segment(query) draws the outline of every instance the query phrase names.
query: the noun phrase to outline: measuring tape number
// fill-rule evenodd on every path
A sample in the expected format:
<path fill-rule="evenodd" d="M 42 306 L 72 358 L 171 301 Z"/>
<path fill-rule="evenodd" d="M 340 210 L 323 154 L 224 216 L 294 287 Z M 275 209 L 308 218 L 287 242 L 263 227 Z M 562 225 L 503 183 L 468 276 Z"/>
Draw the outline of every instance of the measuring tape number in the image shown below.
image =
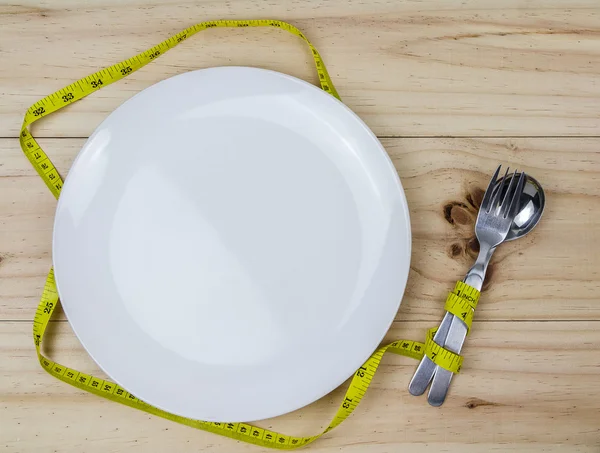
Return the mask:
<path fill-rule="evenodd" d="M 144 402 L 117 384 L 81 372 L 52 361 L 41 353 L 41 346 L 50 318 L 60 303 L 54 278 L 54 271 L 50 269 L 34 319 L 33 334 L 38 359 L 42 367 L 54 377 L 80 389 L 108 399 L 185 425 L 261 446 L 285 450 L 291 450 L 311 443 L 343 422 L 355 409 L 365 394 L 385 353 L 389 352 L 419 360 L 426 354 L 438 365 L 455 372 L 460 370 L 462 357 L 437 345 L 433 340 L 434 328 L 429 331 L 425 343 L 408 340 L 399 340 L 379 348 L 355 373 L 335 415 L 326 429 L 318 435 L 307 437 L 290 436 L 244 423 L 222 423 L 202 421 L 178 416 L 159 409 Z M 220 20 L 199 23 L 180 32 L 157 45 L 135 56 L 85 77 L 45 97 L 27 109 L 20 133 L 20 143 L 24 153 L 54 196 L 58 198 L 63 185 L 63 181 L 56 168 L 29 131 L 29 126 L 40 119 L 109 85 L 133 73 L 200 31 L 212 28 L 272 27 L 287 31 L 301 38 L 310 48 L 322 90 L 340 99 L 319 53 L 302 32 L 291 24 L 276 20 Z M 479 292 L 459 281 L 454 291 L 449 294 L 445 308 L 461 318 L 470 327 Z"/>

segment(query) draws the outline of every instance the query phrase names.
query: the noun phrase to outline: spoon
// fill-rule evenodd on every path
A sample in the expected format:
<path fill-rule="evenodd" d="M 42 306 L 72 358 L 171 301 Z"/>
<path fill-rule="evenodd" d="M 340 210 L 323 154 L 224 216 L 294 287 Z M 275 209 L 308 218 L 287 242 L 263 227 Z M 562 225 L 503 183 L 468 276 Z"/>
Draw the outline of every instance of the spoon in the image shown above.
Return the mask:
<path fill-rule="evenodd" d="M 511 241 L 522 237 L 529 233 L 538 223 L 541 217 L 545 207 L 545 195 L 542 187 L 537 180 L 528 174 L 526 174 L 526 180 L 524 189 L 519 202 L 519 211 L 514 220 L 505 241 Z M 500 188 L 501 179 L 495 186 Z M 517 177 L 521 174 L 517 173 Z"/>
<path fill-rule="evenodd" d="M 523 192 L 520 198 L 518 212 L 513 221 L 505 241 L 511 241 L 522 237 L 529 233 L 538 223 L 541 217 L 545 207 L 545 195 L 542 187 L 537 180 L 527 173 Z M 429 385 L 436 371 L 437 367 L 426 355 L 421 361 L 409 385 L 409 392 L 413 395 L 417 396 L 423 394 Z M 446 313 L 434 337 L 434 341 L 440 345 L 445 346 L 447 336 L 454 317 L 451 313 Z M 503 187 L 501 178 L 496 182 L 495 189 Z M 521 173 L 517 173 L 513 176 L 519 177 Z M 503 186 L 507 188 L 509 184 Z M 510 183 L 510 179 L 506 182 Z"/>

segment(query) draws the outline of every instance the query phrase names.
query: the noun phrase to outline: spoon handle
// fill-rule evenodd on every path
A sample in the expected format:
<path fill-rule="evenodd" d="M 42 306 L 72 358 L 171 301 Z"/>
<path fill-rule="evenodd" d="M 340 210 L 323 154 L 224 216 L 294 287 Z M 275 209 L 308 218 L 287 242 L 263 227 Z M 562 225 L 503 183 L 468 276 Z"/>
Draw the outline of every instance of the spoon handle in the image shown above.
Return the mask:
<path fill-rule="evenodd" d="M 409 391 L 412 395 L 417 396 L 422 395 L 429 385 L 436 371 L 437 365 L 426 356 L 423 356 L 409 384 Z M 437 344 L 442 345 L 444 344 L 452 322 L 454 317 L 455 316 L 448 312 L 447 311 L 435 334 L 433 339 Z"/>
<path fill-rule="evenodd" d="M 445 400 L 453 375 L 454 374 L 450 371 L 437 366 L 434 372 L 433 381 L 428 394 L 428 403 L 432 406 L 441 406 Z M 454 316 L 453 317 L 450 328 L 444 344 L 444 348 L 459 354 L 466 338 L 467 332 L 467 326 Z"/>
<path fill-rule="evenodd" d="M 481 291 L 487 267 L 496 248 L 485 244 L 480 244 L 480 253 L 475 263 L 465 277 L 464 282 L 468 285 Z M 433 406 L 438 406 L 442 405 L 446 397 L 453 375 L 451 371 L 444 369 L 440 367 L 436 367 L 428 397 L 429 404 Z M 467 326 L 462 320 L 452 315 L 450 326 L 448 333 L 443 344 L 444 348 L 459 354 L 461 350 L 467 335 Z"/>

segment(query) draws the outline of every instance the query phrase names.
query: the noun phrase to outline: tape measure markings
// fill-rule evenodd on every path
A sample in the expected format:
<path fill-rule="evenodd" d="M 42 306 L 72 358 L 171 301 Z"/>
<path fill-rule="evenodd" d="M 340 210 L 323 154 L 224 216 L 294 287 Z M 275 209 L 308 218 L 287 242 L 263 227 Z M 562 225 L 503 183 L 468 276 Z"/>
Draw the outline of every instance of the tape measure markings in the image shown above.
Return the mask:
<path fill-rule="evenodd" d="M 286 450 L 294 449 L 312 442 L 342 423 L 356 408 L 364 396 L 386 352 L 390 352 L 419 360 L 427 353 L 434 355 L 436 363 L 444 368 L 460 370 L 461 357 L 445 349 L 433 342 L 434 329 L 429 330 L 425 344 L 410 340 L 398 340 L 378 349 L 354 374 L 344 398 L 330 424 L 321 434 L 307 437 L 290 436 L 244 423 L 225 423 L 201 421 L 178 416 L 149 405 L 119 385 L 67 367 L 42 356 L 41 346 L 48 323 L 59 303 L 53 269 L 50 269 L 33 322 L 33 337 L 39 361 L 44 370 L 55 377 L 80 389 L 125 405 L 195 428 L 223 435 L 238 440 L 262 446 Z M 232 27 L 270 27 L 283 29 L 301 38 L 310 48 L 322 89 L 338 99 L 340 99 L 318 51 L 299 29 L 288 23 L 276 20 L 222 20 L 199 23 L 182 31 L 151 48 L 135 56 L 89 75 L 41 99 L 27 109 L 20 135 L 20 144 L 26 156 L 55 197 L 59 196 L 64 182 L 52 162 L 28 130 L 28 126 L 42 118 L 80 99 L 131 74 L 198 32 L 209 28 Z M 459 281 L 453 293 L 453 306 L 467 307 L 474 311 L 480 292 Z"/>
<path fill-rule="evenodd" d="M 405 356 L 406 349 L 398 348 L 398 345 L 411 344 L 423 347 L 421 343 L 412 341 L 398 340 L 378 349 L 354 374 L 349 387 L 339 408 L 332 421 L 321 434 L 309 437 L 294 437 L 246 424 L 232 423 L 227 424 L 199 421 L 178 416 L 158 409 L 146 403 L 119 385 L 75 370 L 53 361 L 41 354 L 41 345 L 46 327 L 59 302 L 54 277 L 52 268 L 48 275 L 40 303 L 37 308 L 33 327 L 33 335 L 40 364 L 49 373 L 62 381 L 94 394 L 164 418 L 190 426 L 259 445 L 281 449 L 292 449 L 312 442 L 344 421 L 356 408 L 364 396 L 386 351 L 394 352 Z M 410 350 L 408 357 L 414 357 L 416 354 Z M 421 353 L 416 358 L 422 357 Z"/>
<path fill-rule="evenodd" d="M 292 25 L 281 21 L 273 20 L 220 20 L 200 23 L 188 28 L 153 47 L 133 57 L 89 75 L 45 97 L 31 106 L 27 111 L 22 125 L 20 142 L 23 150 L 54 196 L 58 198 L 63 182 L 59 174 L 50 160 L 44 162 L 47 168 L 41 169 L 39 164 L 32 159 L 24 144 L 24 137 L 33 142 L 34 148 L 42 149 L 27 130 L 28 126 L 41 118 L 85 97 L 92 93 L 129 75 L 146 65 L 187 38 L 207 28 L 240 27 L 271 27 L 285 30 L 301 38 L 310 47 L 322 89 L 335 97 L 340 99 L 318 52 L 301 31 Z"/>
<path fill-rule="evenodd" d="M 354 373 L 350 385 L 338 410 L 329 426 L 319 435 L 308 437 L 294 437 L 246 424 L 205 422 L 177 416 L 156 408 L 142 401 L 119 385 L 78 371 L 52 361 L 41 354 L 40 347 L 46 327 L 59 302 L 54 277 L 54 273 L 51 268 L 35 315 L 33 333 L 38 358 L 43 368 L 53 376 L 78 388 L 146 412 L 183 424 L 259 445 L 281 449 L 292 449 L 312 442 L 344 421 L 356 408 L 365 394 L 385 353 L 392 352 L 414 358 L 420 359 L 427 348 L 424 344 L 410 340 L 397 340 L 379 349 Z M 434 344 L 440 352 L 437 357 L 442 357 L 447 361 L 461 360 L 457 365 L 451 365 L 458 373 L 462 361 L 461 357 Z M 428 339 L 433 337 L 433 332 L 437 329 L 431 329 L 428 335 Z"/>

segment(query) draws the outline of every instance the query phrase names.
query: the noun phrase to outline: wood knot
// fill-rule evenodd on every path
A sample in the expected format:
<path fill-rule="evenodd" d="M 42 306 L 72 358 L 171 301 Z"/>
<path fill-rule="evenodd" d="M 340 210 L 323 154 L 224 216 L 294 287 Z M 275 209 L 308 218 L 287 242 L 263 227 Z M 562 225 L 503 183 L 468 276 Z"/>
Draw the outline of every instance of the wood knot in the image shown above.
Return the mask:
<path fill-rule="evenodd" d="M 476 187 L 471 189 L 469 193 L 467 193 L 466 198 L 466 199 L 469 203 L 475 210 L 479 210 L 480 207 L 484 196 L 485 191 L 478 187 Z"/>
<path fill-rule="evenodd" d="M 468 408 L 469 409 L 474 409 L 480 406 L 499 406 L 499 404 L 497 403 L 492 402 L 483 400 L 478 398 L 472 398 L 466 402 L 464 406 Z"/>
<path fill-rule="evenodd" d="M 451 212 L 453 205 L 453 203 L 447 203 L 443 208 L 444 217 L 448 223 L 454 225 L 454 222 L 451 216 Z"/>
<path fill-rule="evenodd" d="M 511 141 L 508 141 L 506 145 L 506 148 L 511 151 L 516 152 L 520 151 L 518 146 L 515 142 Z"/>
<path fill-rule="evenodd" d="M 467 250 L 469 255 L 474 258 L 477 256 L 480 250 L 480 245 L 478 241 L 477 237 L 471 237 L 467 242 L 466 250 Z"/>
<path fill-rule="evenodd" d="M 461 255 L 463 250 L 461 245 L 457 243 L 452 243 L 449 248 L 448 253 L 451 258 L 455 258 L 460 255 Z"/>
<path fill-rule="evenodd" d="M 463 203 L 457 201 L 448 203 L 443 207 L 444 217 L 450 224 L 455 225 L 467 225 L 473 223 L 471 215 L 468 210 L 468 206 Z"/>

